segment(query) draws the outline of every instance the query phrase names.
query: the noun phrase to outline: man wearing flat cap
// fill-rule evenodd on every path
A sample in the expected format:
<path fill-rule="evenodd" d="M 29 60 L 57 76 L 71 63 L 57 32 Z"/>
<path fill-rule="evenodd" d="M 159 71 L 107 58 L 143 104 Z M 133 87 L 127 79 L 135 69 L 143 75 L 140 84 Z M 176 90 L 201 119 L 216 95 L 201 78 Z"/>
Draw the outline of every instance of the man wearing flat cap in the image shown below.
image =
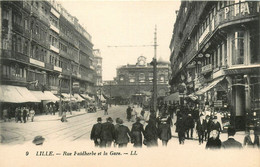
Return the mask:
<path fill-rule="evenodd" d="M 91 140 L 94 140 L 94 143 L 96 147 L 100 146 L 100 141 L 101 143 L 100 137 L 101 133 L 102 119 L 101 117 L 98 117 L 97 120 L 98 123 L 94 124 L 91 131 L 91 135 L 90 136 Z"/>
<path fill-rule="evenodd" d="M 101 145 L 99 146 L 104 147 L 111 147 L 112 141 L 116 140 L 115 139 L 115 128 L 113 124 L 111 123 L 113 123 L 113 119 L 110 117 L 108 117 L 107 120 L 107 122 L 103 123 L 101 127 L 101 137 L 100 135 L 101 141 Z"/>

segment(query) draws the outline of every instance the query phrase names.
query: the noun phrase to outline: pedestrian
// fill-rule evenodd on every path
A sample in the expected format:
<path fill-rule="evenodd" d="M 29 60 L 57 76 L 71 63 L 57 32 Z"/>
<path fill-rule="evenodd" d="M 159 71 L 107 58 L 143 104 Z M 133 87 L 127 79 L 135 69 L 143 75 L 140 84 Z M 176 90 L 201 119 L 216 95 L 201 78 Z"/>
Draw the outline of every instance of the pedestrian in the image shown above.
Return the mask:
<path fill-rule="evenodd" d="M 206 126 L 206 123 L 204 119 L 203 120 L 203 116 L 201 113 L 199 120 L 198 120 L 196 125 L 196 129 L 199 139 L 199 144 L 202 144 L 203 142 L 204 135 Z"/>
<path fill-rule="evenodd" d="M 218 133 L 218 131 L 217 130 L 213 130 L 211 133 L 211 135 L 212 137 L 208 139 L 207 143 L 206 144 L 206 149 L 220 149 L 221 147 L 221 141 L 218 137 L 217 139 Z"/>
<path fill-rule="evenodd" d="M 140 114 L 142 117 L 143 120 L 144 118 L 145 111 L 143 107 Z"/>
<path fill-rule="evenodd" d="M 249 132 L 248 133 L 244 138 L 244 144 L 243 142 L 244 147 L 254 148 L 258 148 L 260 147 L 259 142 L 259 137 L 255 132 L 255 126 L 251 124 L 248 127 Z"/>
<path fill-rule="evenodd" d="M 25 123 L 26 123 L 27 115 L 27 111 L 26 107 L 23 107 L 22 111 L 23 121 Z"/>
<path fill-rule="evenodd" d="M 168 118 L 166 117 L 162 117 L 162 119 L 160 121 L 158 128 L 158 135 L 160 140 L 162 140 L 162 144 L 163 146 L 167 146 L 168 141 L 170 140 L 172 136 L 171 131 L 171 127 L 169 126 L 172 126 L 168 123 L 167 122 Z"/>
<path fill-rule="evenodd" d="M 127 147 L 127 145 L 131 138 L 131 134 L 129 128 L 127 126 L 123 125 L 123 120 L 121 119 L 118 120 L 119 126 L 118 125 L 117 129 L 115 129 L 115 142 L 118 144 L 119 148 L 126 147 Z"/>
<path fill-rule="evenodd" d="M 222 143 L 222 148 L 227 149 L 240 149 L 242 148 L 242 144 L 234 139 L 234 137 L 236 133 L 236 131 L 234 127 L 228 127 L 228 139 Z"/>
<path fill-rule="evenodd" d="M 46 103 L 45 108 L 45 114 L 48 115 L 49 111 L 49 107 Z"/>
<path fill-rule="evenodd" d="M 192 140 L 193 136 L 193 129 L 195 125 L 194 121 L 191 115 L 192 114 L 188 114 L 187 118 L 185 120 L 185 125 L 187 128 L 186 129 L 186 133 L 188 140 L 189 138 L 190 136 Z M 190 131 L 190 135 L 189 137 L 189 133 Z"/>
<path fill-rule="evenodd" d="M 8 118 L 8 110 L 9 109 L 5 108 L 3 110 L 3 117 L 5 123 Z"/>
<path fill-rule="evenodd" d="M 176 132 L 178 132 L 179 145 L 180 144 L 184 144 L 185 136 L 185 131 L 184 122 L 182 114 L 181 115 L 179 111 L 178 113 L 177 120 L 175 124 L 176 126 Z"/>
<path fill-rule="evenodd" d="M 111 117 L 108 117 L 107 120 L 107 122 L 103 123 L 101 127 L 101 147 L 111 147 L 112 142 L 115 140 L 115 128 L 113 124 L 112 125 L 113 121 Z"/>
<path fill-rule="evenodd" d="M 205 133 L 205 141 L 207 141 L 209 139 L 210 135 L 211 122 L 210 117 L 209 115 L 206 115 L 206 121 L 205 119 L 206 124 Z"/>
<path fill-rule="evenodd" d="M 135 109 L 133 105 L 133 108 L 131 112 L 131 122 L 135 122 L 135 121 L 137 114 L 136 110 Z"/>
<path fill-rule="evenodd" d="M 51 103 L 49 106 L 49 111 L 52 116 L 53 112 L 54 109 Z"/>
<path fill-rule="evenodd" d="M 31 122 L 35 121 L 34 120 L 35 112 L 33 108 L 34 107 L 31 107 L 29 112 L 30 114 Z"/>
<path fill-rule="evenodd" d="M 144 131 L 143 124 L 140 123 L 141 119 L 138 117 L 137 116 L 136 121 L 132 126 L 131 133 L 132 136 L 131 141 L 131 143 L 135 144 L 132 146 L 137 147 L 142 147 L 142 141 L 143 143 L 142 136 L 143 134 L 144 136 Z"/>
<path fill-rule="evenodd" d="M 153 119 L 149 119 L 148 124 L 145 128 L 144 134 L 145 142 L 147 146 L 147 147 L 151 147 L 158 146 L 158 130 L 156 126 L 156 121 Z"/>
<path fill-rule="evenodd" d="M 170 115 L 171 119 L 173 119 L 174 107 L 171 101 L 169 103 L 168 111 Z"/>
<path fill-rule="evenodd" d="M 19 108 L 20 107 L 16 107 L 15 112 L 15 121 L 17 124 L 18 120 Z"/>
<path fill-rule="evenodd" d="M 217 121 L 217 116 L 215 116 L 214 115 L 213 120 L 211 123 L 210 128 L 210 132 L 214 130 L 217 130 L 218 132 L 218 139 L 220 134 L 220 133 L 222 130 L 220 123 Z"/>
<path fill-rule="evenodd" d="M 99 147 L 101 143 L 101 136 L 100 138 L 101 134 L 102 120 L 102 118 L 100 117 L 97 118 L 97 123 L 93 125 L 91 132 L 90 138 L 92 139 L 90 140 L 94 140 L 94 143 L 96 147 Z"/>
<path fill-rule="evenodd" d="M 126 111 L 127 115 L 127 119 L 129 123 L 129 120 L 130 122 L 131 116 L 132 109 L 129 105 Z"/>
<path fill-rule="evenodd" d="M 106 103 L 104 107 L 104 115 L 108 115 L 108 104 Z"/>

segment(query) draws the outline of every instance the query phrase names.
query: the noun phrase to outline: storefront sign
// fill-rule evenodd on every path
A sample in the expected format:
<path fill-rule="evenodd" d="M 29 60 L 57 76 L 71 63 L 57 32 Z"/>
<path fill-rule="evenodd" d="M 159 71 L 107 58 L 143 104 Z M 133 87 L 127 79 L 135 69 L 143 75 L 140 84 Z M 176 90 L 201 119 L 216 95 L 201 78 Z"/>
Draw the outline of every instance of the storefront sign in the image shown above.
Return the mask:
<path fill-rule="evenodd" d="M 214 107 L 223 107 L 223 101 L 221 100 L 216 100 L 218 101 L 214 101 Z"/>
<path fill-rule="evenodd" d="M 45 67 L 45 66 L 44 62 L 43 62 L 30 58 L 29 62 L 30 60 L 30 63 L 43 67 Z"/>
<path fill-rule="evenodd" d="M 241 3 L 233 5 L 234 6 L 226 7 L 224 9 L 224 18 L 227 19 L 230 17 L 241 15 L 250 14 L 249 5 L 248 7 L 248 2 L 244 2 L 246 3 Z"/>

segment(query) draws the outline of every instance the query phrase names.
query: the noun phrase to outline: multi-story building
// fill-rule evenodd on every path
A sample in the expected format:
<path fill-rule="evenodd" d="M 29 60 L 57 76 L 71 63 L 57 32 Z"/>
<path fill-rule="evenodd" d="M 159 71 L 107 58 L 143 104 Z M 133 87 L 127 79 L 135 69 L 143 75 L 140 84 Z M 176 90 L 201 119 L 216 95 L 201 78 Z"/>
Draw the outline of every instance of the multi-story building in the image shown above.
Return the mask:
<path fill-rule="evenodd" d="M 94 77 L 96 80 L 95 87 L 96 85 L 97 98 L 101 100 L 102 94 L 102 85 L 103 87 L 102 80 L 102 60 L 101 53 L 99 49 L 94 49 L 93 52 L 94 56 L 94 60 L 93 65 L 96 72 L 95 77 Z"/>
<path fill-rule="evenodd" d="M 94 56 L 94 60 L 93 65 L 96 72 L 96 78 L 95 76 L 96 82 L 96 86 L 98 87 L 102 86 L 102 59 L 101 54 L 99 49 L 94 49 L 93 52 Z"/>
<path fill-rule="evenodd" d="M 1 15 L 0 20 L 2 25 L 1 30 L 1 44 L 0 48 L 1 52 L 1 85 L 10 85 L 27 87 L 30 90 L 48 90 L 55 94 L 59 94 L 61 84 L 61 93 L 70 93 L 95 94 L 95 72 L 93 66 L 93 45 L 90 34 L 79 24 L 77 18 L 68 13 L 62 6 L 54 1 L 1 1 Z"/>
<path fill-rule="evenodd" d="M 260 65 L 259 30 L 260 2 L 254 1 L 210 1 L 199 2 L 183 1 L 180 6 L 174 27 L 172 38 L 170 45 L 171 54 L 170 58 L 172 70 L 172 76 L 170 82 L 173 92 L 180 92 L 193 99 L 198 98 L 202 105 L 206 103 L 214 107 L 215 111 L 229 111 L 231 115 L 230 123 L 234 125 L 239 129 L 244 129 L 247 123 L 253 122 L 259 126 L 260 108 Z"/>
<path fill-rule="evenodd" d="M 153 88 L 153 67 L 150 63 L 146 63 L 146 59 L 144 56 L 140 56 L 137 60 L 137 64 L 128 64 L 117 68 L 117 75 L 113 82 L 111 81 L 104 81 L 104 85 L 103 88 L 106 96 L 109 97 L 127 99 L 134 103 L 141 103 L 145 102 L 149 97 L 150 99 L 152 94 Z M 162 96 L 166 96 L 169 91 L 168 89 L 169 73 L 169 63 L 159 59 L 157 63 L 157 89 L 158 97 Z"/>

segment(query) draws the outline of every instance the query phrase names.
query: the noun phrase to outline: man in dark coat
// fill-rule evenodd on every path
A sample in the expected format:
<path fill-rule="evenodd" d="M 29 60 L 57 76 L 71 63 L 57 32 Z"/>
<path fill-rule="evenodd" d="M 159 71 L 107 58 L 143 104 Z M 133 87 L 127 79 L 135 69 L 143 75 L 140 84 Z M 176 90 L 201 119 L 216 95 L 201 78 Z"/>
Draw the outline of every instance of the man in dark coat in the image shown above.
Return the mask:
<path fill-rule="evenodd" d="M 179 144 L 184 144 L 185 136 L 185 127 L 183 118 L 182 114 L 177 113 L 179 114 L 178 115 L 176 123 L 175 122 L 176 128 L 176 132 L 178 132 Z"/>
<path fill-rule="evenodd" d="M 119 122 L 119 125 L 115 131 L 115 142 L 118 144 L 119 148 L 126 147 L 127 147 L 128 142 L 130 141 L 131 135 L 129 128 L 127 126 L 123 125 L 123 120 L 121 119 L 117 122 Z"/>
<path fill-rule="evenodd" d="M 144 135 L 146 142 L 147 147 L 159 146 L 158 145 L 158 130 L 156 126 L 156 121 L 153 119 L 149 119 L 148 124 L 145 128 L 145 132 Z"/>
<path fill-rule="evenodd" d="M 27 111 L 25 107 L 23 107 L 22 112 L 23 119 L 24 123 L 26 123 L 27 113 Z"/>
<path fill-rule="evenodd" d="M 113 124 L 112 123 L 113 121 L 111 117 L 108 117 L 107 120 L 107 122 L 103 123 L 101 127 L 101 134 L 100 139 L 101 137 L 101 142 L 100 146 L 103 147 L 111 147 L 112 141 L 114 141 L 115 137 L 115 128 Z"/>
<path fill-rule="evenodd" d="M 193 132 L 194 124 L 195 124 L 193 119 L 191 115 L 192 114 L 188 114 L 188 116 L 187 116 L 185 121 L 186 131 L 187 138 L 189 139 L 189 132 L 191 132 L 190 135 L 191 138 L 193 138 Z"/>
<path fill-rule="evenodd" d="M 218 134 L 217 130 L 213 130 L 211 133 L 212 137 L 208 139 L 206 146 L 206 149 L 220 149 L 221 147 L 221 140 L 217 138 Z"/>
<path fill-rule="evenodd" d="M 171 127 L 169 126 L 172 126 L 168 123 L 167 122 L 168 117 L 167 119 L 167 117 L 163 117 L 160 121 L 160 123 L 158 127 L 158 133 L 159 139 L 163 140 L 162 141 L 162 145 L 165 146 L 167 146 L 168 141 L 170 140 L 172 136 L 171 131 Z"/>
<path fill-rule="evenodd" d="M 242 148 L 242 144 L 234 139 L 234 134 L 235 136 L 236 131 L 234 127 L 229 127 L 228 130 L 228 140 L 224 141 L 222 144 L 222 148 L 227 149 L 231 149 L 229 148 L 234 149 L 240 149 Z"/>
<path fill-rule="evenodd" d="M 132 146 L 137 147 L 142 147 L 142 133 L 144 136 L 144 130 L 143 126 L 140 122 L 141 119 L 138 117 L 137 116 L 136 121 L 132 126 L 131 132 L 132 136 L 132 138 L 131 142 L 135 144 Z"/>
<path fill-rule="evenodd" d="M 131 116 L 132 109 L 129 105 L 126 111 L 127 115 L 127 119 L 129 123 L 129 120 L 130 122 Z"/>
<path fill-rule="evenodd" d="M 204 119 L 203 120 L 203 115 L 200 115 L 200 118 L 197 122 L 196 126 L 196 130 L 198 134 L 199 140 L 199 144 L 202 144 L 203 142 L 204 135 L 206 126 L 206 123 Z"/>
<path fill-rule="evenodd" d="M 101 132 L 102 122 L 102 118 L 100 117 L 98 117 L 97 120 L 98 123 L 94 124 L 91 131 L 91 137 L 90 135 L 91 140 L 94 140 L 94 143 L 96 147 L 100 146 L 100 142 L 101 142 L 100 138 Z"/>
<path fill-rule="evenodd" d="M 206 117 L 205 123 L 206 121 L 205 135 L 205 141 L 209 139 L 210 135 L 211 122 L 210 117 L 208 114 Z"/>

